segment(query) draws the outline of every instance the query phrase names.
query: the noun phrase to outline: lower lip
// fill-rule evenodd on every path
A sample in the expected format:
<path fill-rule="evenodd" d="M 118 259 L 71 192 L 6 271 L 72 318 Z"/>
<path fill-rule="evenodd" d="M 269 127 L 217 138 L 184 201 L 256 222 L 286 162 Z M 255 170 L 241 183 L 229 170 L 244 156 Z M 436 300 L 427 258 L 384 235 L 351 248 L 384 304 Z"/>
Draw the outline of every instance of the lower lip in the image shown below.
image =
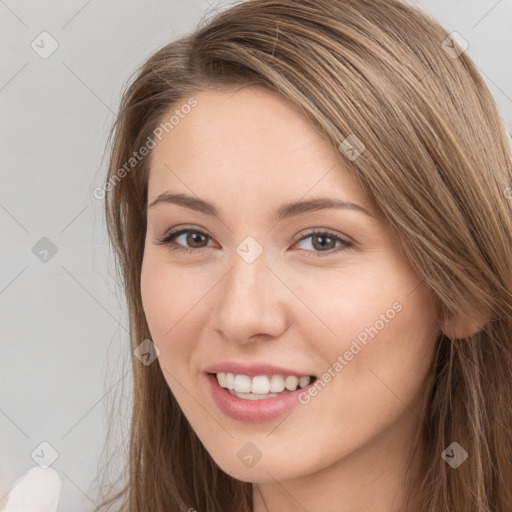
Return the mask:
<path fill-rule="evenodd" d="M 211 374 L 205 374 L 209 388 L 218 407 L 226 416 L 239 421 L 254 423 L 272 420 L 282 416 L 301 403 L 298 399 L 300 393 L 307 392 L 314 382 L 304 387 L 280 396 L 264 399 L 252 400 L 248 400 L 236 397 L 220 386 L 215 375 Z"/>

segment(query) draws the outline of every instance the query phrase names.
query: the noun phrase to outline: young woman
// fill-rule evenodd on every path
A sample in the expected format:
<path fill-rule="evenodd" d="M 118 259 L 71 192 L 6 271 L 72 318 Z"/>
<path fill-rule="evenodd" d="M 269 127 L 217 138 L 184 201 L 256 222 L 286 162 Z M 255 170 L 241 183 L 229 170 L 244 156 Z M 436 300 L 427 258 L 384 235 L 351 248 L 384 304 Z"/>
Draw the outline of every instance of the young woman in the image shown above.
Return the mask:
<path fill-rule="evenodd" d="M 488 88 L 458 41 L 422 11 L 398 0 L 251 0 L 232 7 L 155 53 L 140 69 L 124 95 L 114 131 L 109 172 L 103 188 L 109 234 L 123 279 L 130 317 L 134 396 L 126 486 L 100 508 L 142 512 L 298 512 L 452 512 L 509 512 L 512 508 L 512 400 L 509 381 L 512 373 L 512 159 L 508 136 Z"/>

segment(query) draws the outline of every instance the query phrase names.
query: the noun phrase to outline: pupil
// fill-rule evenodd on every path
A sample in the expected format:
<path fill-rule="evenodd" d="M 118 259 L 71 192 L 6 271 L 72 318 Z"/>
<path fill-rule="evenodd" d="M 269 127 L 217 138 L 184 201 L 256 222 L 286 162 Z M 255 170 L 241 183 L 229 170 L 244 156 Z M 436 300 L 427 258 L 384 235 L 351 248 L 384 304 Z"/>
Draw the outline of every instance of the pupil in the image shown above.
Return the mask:
<path fill-rule="evenodd" d="M 317 244 L 316 242 L 319 240 L 324 239 L 330 240 L 332 242 L 333 239 L 330 236 L 326 235 L 320 235 L 313 238 L 313 246 L 317 249 L 321 249 L 326 247 L 326 244 L 324 243 Z"/>
<path fill-rule="evenodd" d="M 197 241 L 197 237 L 201 238 L 202 236 L 204 239 L 204 235 L 197 233 L 189 233 L 188 237 L 187 238 L 187 243 L 193 247 L 195 247 L 195 245 L 194 245 Z M 201 243 L 199 239 L 199 244 Z"/>

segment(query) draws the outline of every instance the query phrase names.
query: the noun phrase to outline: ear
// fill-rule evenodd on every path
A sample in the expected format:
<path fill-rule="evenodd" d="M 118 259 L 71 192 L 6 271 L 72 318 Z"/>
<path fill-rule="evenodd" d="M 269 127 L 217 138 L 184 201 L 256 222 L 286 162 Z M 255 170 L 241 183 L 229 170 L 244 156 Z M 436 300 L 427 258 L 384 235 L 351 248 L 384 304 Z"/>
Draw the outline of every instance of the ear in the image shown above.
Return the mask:
<path fill-rule="evenodd" d="M 443 333 L 450 339 L 457 339 L 466 338 L 474 335 L 483 330 L 485 326 L 489 323 L 493 316 L 489 309 L 483 309 L 477 310 L 475 309 L 469 312 L 447 315 L 442 324 Z"/>

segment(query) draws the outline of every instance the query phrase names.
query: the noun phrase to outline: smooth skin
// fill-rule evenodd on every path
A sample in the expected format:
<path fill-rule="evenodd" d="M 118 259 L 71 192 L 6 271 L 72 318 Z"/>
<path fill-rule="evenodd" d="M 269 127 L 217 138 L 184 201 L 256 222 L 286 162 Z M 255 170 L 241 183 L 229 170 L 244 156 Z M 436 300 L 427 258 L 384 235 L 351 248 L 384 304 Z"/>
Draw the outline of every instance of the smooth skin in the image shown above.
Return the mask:
<path fill-rule="evenodd" d="M 253 483 L 254 512 L 299 511 L 320 512 L 395 512 L 404 494 L 404 477 L 411 443 L 421 423 L 421 405 L 425 392 L 425 383 L 440 333 L 437 300 L 405 261 L 373 201 L 364 194 L 346 166 L 346 161 L 299 113 L 280 98 L 253 85 L 239 90 L 223 89 L 204 91 L 194 96 L 199 104 L 153 148 L 148 188 L 148 205 L 163 193 L 186 194 L 213 203 L 221 218 L 163 201 L 149 208 L 141 281 L 143 305 L 153 340 L 161 352 L 157 361 L 185 416 L 216 463 L 236 479 Z M 219 410 L 205 384 L 204 368 L 223 361 L 267 362 L 319 377 L 343 355 L 362 331 L 371 326 L 397 301 L 402 308 L 307 405 L 298 405 L 288 416 L 272 421 L 249 424 L 230 419 Z M 320 209 L 277 221 L 270 214 L 282 204 L 320 197 L 339 199 L 359 205 L 370 214 L 347 208 Z M 264 250 L 256 260 L 248 264 L 235 249 L 250 235 Z M 263 456 L 253 467 L 246 467 L 236 455 L 249 441 Z M 167 245 L 157 243 L 173 228 L 191 228 Z M 415 479 L 420 474 L 421 458 L 418 454 L 410 468 Z M 352 244 L 349 248 L 329 236 L 333 234 Z M 189 249 L 190 254 L 171 248 Z M 445 332 L 456 325 L 447 324 Z"/>

